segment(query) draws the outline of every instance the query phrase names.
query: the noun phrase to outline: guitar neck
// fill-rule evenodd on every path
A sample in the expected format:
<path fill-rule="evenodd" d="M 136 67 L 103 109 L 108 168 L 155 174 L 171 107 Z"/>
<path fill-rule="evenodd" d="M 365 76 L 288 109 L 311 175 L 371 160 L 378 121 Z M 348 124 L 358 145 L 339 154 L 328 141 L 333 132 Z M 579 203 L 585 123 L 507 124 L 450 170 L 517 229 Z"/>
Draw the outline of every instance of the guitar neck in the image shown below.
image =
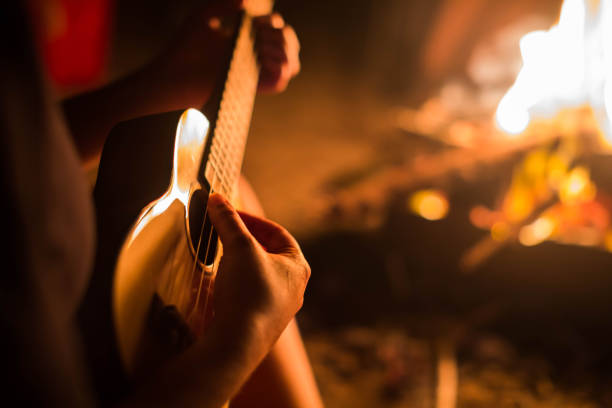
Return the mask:
<path fill-rule="evenodd" d="M 259 74 L 259 67 L 254 48 L 253 18 L 249 11 L 244 11 L 235 36 L 235 45 L 228 66 L 226 78 L 222 86 L 217 90 L 216 95 L 204 109 L 208 116 L 212 116 L 210 137 L 206 148 L 202 165 L 204 177 L 213 190 L 221 193 L 233 201 L 236 185 L 240 174 L 257 87 Z M 260 11 L 271 10 L 272 2 L 266 0 L 256 3 Z"/>

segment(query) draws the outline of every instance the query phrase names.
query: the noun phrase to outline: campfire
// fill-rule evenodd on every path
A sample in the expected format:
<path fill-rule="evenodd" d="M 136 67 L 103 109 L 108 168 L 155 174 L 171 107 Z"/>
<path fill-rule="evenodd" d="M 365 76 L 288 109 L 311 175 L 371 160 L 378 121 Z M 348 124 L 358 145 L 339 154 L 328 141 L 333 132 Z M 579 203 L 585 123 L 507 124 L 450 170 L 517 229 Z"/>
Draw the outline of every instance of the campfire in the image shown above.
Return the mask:
<path fill-rule="evenodd" d="M 380 220 L 375 214 L 384 212 L 388 203 L 380 198 L 405 194 L 407 211 L 430 221 L 442 220 L 453 210 L 452 193 L 454 183 L 448 180 L 478 183 L 479 177 L 502 163 L 513 163 L 496 201 L 474 205 L 465 215 L 473 226 L 488 232 L 482 239 L 466 250 L 459 262 L 464 271 L 473 270 L 505 245 L 516 243 L 529 247 L 548 241 L 612 251 L 612 228 L 610 224 L 612 201 L 602 168 L 612 149 L 612 23 L 612 4 L 582 0 L 564 0 L 557 23 L 546 30 L 537 19 L 525 20 L 500 30 L 494 38 L 485 40 L 475 48 L 467 65 L 467 79 L 452 78 L 416 109 L 403 107 L 391 109 L 389 116 L 398 129 L 412 136 L 427 139 L 440 148 L 433 153 L 422 153 L 393 167 L 376 172 L 352 186 L 335 191 L 331 210 L 335 218 L 351 222 L 356 218 Z M 539 30 L 519 32 L 523 26 L 540 26 Z M 376 228 L 376 221 L 364 224 Z"/>
<path fill-rule="evenodd" d="M 516 240 L 526 246 L 533 246 L 550 239 L 565 244 L 600 247 L 611 251 L 610 198 L 604 191 L 598 189 L 591 177 L 588 164 L 589 156 L 608 152 L 612 138 L 610 131 L 610 121 L 612 110 L 612 47 L 610 25 L 612 21 L 612 9 L 609 2 L 594 4 L 585 0 L 566 0 L 562 6 L 558 23 L 548 30 L 532 31 L 522 37 L 520 43 L 522 66 L 514 83 L 501 99 L 495 114 L 496 125 L 504 132 L 519 138 L 529 138 L 528 127 L 535 121 L 546 119 L 554 124 L 570 122 L 570 130 L 560 136 L 554 148 L 539 147 L 528 153 L 522 163 L 515 168 L 511 183 L 498 208 L 491 211 L 483 207 L 475 207 L 469 215 L 474 226 L 490 230 L 492 241 Z M 477 246 L 463 259 L 466 266 L 474 266 L 482 257 L 482 249 Z M 542 127 L 538 132 L 555 132 L 553 127 Z"/>

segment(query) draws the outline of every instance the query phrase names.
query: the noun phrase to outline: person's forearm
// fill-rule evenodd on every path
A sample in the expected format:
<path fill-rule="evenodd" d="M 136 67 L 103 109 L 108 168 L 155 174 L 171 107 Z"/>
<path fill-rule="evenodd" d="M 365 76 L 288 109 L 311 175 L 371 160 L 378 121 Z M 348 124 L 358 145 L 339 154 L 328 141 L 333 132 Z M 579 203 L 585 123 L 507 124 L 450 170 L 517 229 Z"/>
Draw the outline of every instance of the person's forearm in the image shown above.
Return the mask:
<path fill-rule="evenodd" d="M 271 408 L 279 407 L 286 408 L 319 408 L 323 405 L 313 373 L 295 319 L 287 327 L 270 352 L 232 401 L 231 408 L 249 407 L 253 406 L 253 401 L 257 401 L 259 405 Z"/>
<path fill-rule="evenodd" d="M 153 377 L 147 380 L 120 406 L 124 408 L 141 407 L 165 407 L 169 406 L 215 408 L 219 408 L 238 392 L 240 388 L 264 357 L 270 346 L 265 335 L 261 335 L 255 327 L 245 331 L 237 331 L 231 336 L 227 335 L 228 330 L 218 330 L 213 326 L 199 343 L 197 343 L 176 359 L 163 368 Z"/>
<path fill-rule="evenodd" d="M 175 92 L 170 81 L 161 77 L 161 73 L 152 65 L 129 76 L 96 90 L 67 99 L 63 103 L 64 113 L 82 161 L 87 162 L 98 157 L 111 129 L 119 122 L 142 116 L 192 107 L 200 107 L 206 99 L 210 92 L 200 89 L 195 93 Z"/>

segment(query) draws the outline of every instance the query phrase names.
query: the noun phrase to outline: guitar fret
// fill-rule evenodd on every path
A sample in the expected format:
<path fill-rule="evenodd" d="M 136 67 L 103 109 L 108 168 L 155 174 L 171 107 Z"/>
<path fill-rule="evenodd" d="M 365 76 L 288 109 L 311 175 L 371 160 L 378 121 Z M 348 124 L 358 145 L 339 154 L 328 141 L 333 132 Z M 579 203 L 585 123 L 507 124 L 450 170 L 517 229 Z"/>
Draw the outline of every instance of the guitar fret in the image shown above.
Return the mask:
<path fill-rule="evenodd" d="M 228 195 L 231 200 L 234 188 L 239 176 L 246 143 L 257 85 L 259 69 L 254 49 L 254 40 L 251 32 L 252 18 L 247 15 L 243 20 L 238 35 L 221 100 L 213 136 L 211 149 L 205 171 L 205 176 L 209 183 L 214 180 L 218 185 L 216 190 Z M 271 2 L 264 1 L 267 7 L 271 10 Z"/>

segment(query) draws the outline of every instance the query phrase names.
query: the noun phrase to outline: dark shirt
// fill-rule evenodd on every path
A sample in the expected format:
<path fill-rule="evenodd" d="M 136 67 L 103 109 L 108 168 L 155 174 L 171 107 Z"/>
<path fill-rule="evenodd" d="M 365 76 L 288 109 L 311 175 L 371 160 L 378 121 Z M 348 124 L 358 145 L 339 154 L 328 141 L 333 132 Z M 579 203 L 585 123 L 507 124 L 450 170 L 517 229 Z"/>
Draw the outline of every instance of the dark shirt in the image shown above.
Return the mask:
<path fill-rule="evenodd" d="M 4 238 L 1 251 L 4 264 L 0 277 L 0 350 L 5 381 L 1 383 L 3 400 L 19 402 L 19 406 L 92 406 L 90 388 L 74 323 L 75 314 L 89 278 L 94 248 L 94 229 L 93 206 L 77 153 L 63 121 L 62 114 L 43 77 L 24 8 L 20 2 L 6 1 L 0 7 L 0 135 L 2 142 L 0 153 L 0 181 L 2 189 L 1 226 Z"/>

